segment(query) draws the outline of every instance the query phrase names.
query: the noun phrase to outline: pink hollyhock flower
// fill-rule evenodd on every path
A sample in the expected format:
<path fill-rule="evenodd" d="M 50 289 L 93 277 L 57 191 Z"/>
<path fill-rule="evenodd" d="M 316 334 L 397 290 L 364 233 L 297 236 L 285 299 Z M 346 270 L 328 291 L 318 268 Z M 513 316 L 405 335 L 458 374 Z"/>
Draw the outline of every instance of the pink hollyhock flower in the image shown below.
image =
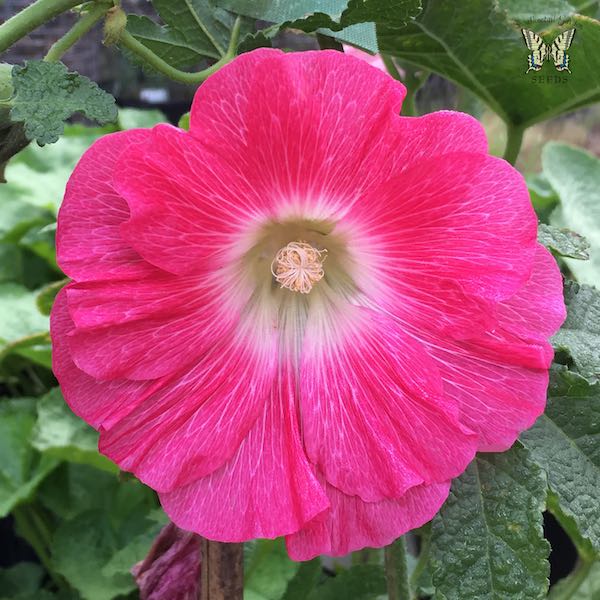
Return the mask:
<path fill-rule="evenodd" d="M 202 84 L 192 106 L 189 133 L 167 125 L 106 135 L 81 158 L 67 186 L 58 224 L 58 261 L 72 281 L 60 294 L 53 309 L 54 369 L 71 409 L 100 431 L 100 451 L 158 491 L 164 509 L 177 526 L 221 542 L 286 536 L 290 556 L 303 560 L 321 553 L 339 555 L 366 546 L 381 546 L 431 519 L 448 495 L 449 481 L 463 471 L 477 451 L 505 451 L 543 411 L 552 350 L 547 341 L 565 318 L 560 275 L 553 258 L 536 241 L 536 220 L 522 176 L 506 162 L 488 155 L 484 131 L 476 120 L 461 113 L 439 112 L 416 118 L 399 117 L 404 86 L 361 60 L 331 51 L 290 54 L 262 49 L 241 56 Z"/>

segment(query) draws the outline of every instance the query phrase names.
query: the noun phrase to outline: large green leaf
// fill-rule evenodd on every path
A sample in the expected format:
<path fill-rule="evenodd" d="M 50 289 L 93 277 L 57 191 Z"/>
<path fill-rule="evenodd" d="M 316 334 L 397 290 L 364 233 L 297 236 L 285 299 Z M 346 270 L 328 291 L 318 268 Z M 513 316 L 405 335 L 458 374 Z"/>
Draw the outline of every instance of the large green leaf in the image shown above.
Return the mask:
<path fill-rule="evenodd" d="M 315 559 L 301 563 L 295 575 L 289 582 L 286 591 L 280 600 L 305 600 L 316 587 L 322 572 L 322 566 L 319 557 Z"/>
<path fill-rule="evenodd" d="M 48 224 L 54 220 L 53 214 L 49 211 L 40 207 L 31 204 L 12 196 L 0 201 L 0 241 L 7 242 L 14 242 L 18 241 L 31 229 L 36 226 Z"/>
<path fill-rule="evenodd" d="M 541 223 L 538 228 L 538 241 L 555 254 L 564 258 L 570 258 L 580 260 L 589 260 L 589 243 L 586 238 L 571 230 Z"/>
<path fill-rule="evenodd" d="M 367 22 L 384 22 L 393 27 L 402 27 L 421 11 L 421 0 L 233 0 L 216 0 L 217 4 L 225 7 L 234 12 L 251 16 L 258 19 L 275 23 L 294 22 L 296 26 L 305 30 L 315 30 L 311 26 L 311 21 L 338 31 L 349 26 Z"/>
<path fill-rule="evenodd" d="M 24 202 L 56 212 L 62 199 L 67 181 L 76 163 L 87 148 L 101 135 L 101 131 L 91 128 L 80 130 L 68 126 L 65 131 L 65 135 L 51 146 L 41 147 L 34 145 L 30 145 L 13 158 L 7 166 L 5 172 L 7 183 L 0 186 L 0 212 L 3 205 L 11 198 L 16 198 Z"/>
<path fill-rule="evenodd" d="M 74 415 L 65 402 L 59 388 L 55 388 L 38 400 L 37 409 L 38 416 L 32 442 L 33 446 L 46 455 L 60 459 L 90 465 L 111 472 L 118 472 L 117 466 L 98 452 L 98 434 L 81 419 Z"/>
<path fill-rule="evenodd" d="M 24 66 L 14 66 L 13 71 L 13 85 L 16 97 L 12 100 L 11 119 L 16 122 L 23 122 L 26 137 L 30 140 L 35 140 L 41 145 L 56 142 L 63 133 L 65 121 L 74 114 L 80 112 L 90 119 L 102 124 L 114 121 L 118 117 L 114 98 L 89 79 L 74 72 L 69 72 L 65 64 L 40 61 L 27 61 Z"/>
<path fill-rule="evenodd" d="M 307 596 L 307 600 L 338 600 L 342 599 L 361 600 L 374 600 L 384 595 L 388 591 L 383 567 L 376 565 L 357 565 L 347 570 L 339 572 L 336 576 L 327 580 L 324 584 L 317 587 L 311 594 Z"/>
<path fill-rule="evenodd" d="M 568 352 L 574 362 L 575 366 L 579 373 L 593 382 L 600 379 L 600 292 L 594 288 L 566 280 L 564 293 L 567 310 L 567 320 L 553 338 L 555 349 Z"/>
<path fill-rule="evenodd" d="M 544 174 L 558 194 L 561 206 L 551 215 L 551 222 L 557 225 L 567 227 L 586 237 L 590 244 L 590 260 L 584 263 L 573 261 L 567 261 L 569 267 L 579 281 L 600 287 L 600 159 L 580 149 L 563 144 L 550 142 L 544 148 L 542 154 L 542 162 Z"/>
<path fill-rule="evenodd" d="M 147 110 L 132 108 L 119 108 L 118 117 L 118 124 L 120 129 L 125 130 L 137 128 L 150 128 L 157 124 L 168 122 L 167 118 L 163 112 L 157 109 Z"/>
<path fill-rule="evenodd" d="M 22 282 L 23 274 L 22 253 L 19 247 L 13 243 L 0 242 L 0 283 L 12 281 L 15 282 Z"/>
<path fill-rule="evenodd" d="M 99 470 L 88 465 L 72 463 L 62 463 L 42 485 L 38 491 L 37 497 L 44 506 L 63 520 L 71 520 L 87 510 L 104 509 L 111 513 L 118 522 L 130 511 L 135 510 L 143 514 L 149 514 L 158 507 L 155 495 L 152 491 L 133 478 L 123 479 L 115 474 Z"/>
<path fill-rule="evenodd" d="M 540 599 L 545 597 L 548 584 L 549 566 L 547 560 L 549 545 L 543 538 L 542 519 L 546 495 L 546 480 L 541 469 L 529 459 L 527 451 L 517 446 L 503 454 L 480 454 L 460 477 L 454 480 L 448 500 L 432 522 L 430 563 L 434 585 L 439 596 L 448 600 L 463 600 L 470 597 L 480 600 Z"/>
<path fill-rule="evenodd" d="M 21 600 L 39 598 L 40 589 L 44 576 L 44 572 L 41 566 L 35 563 L 23 562 L 6 569 L 0 568 L 0 600 Z"/>
<path fill-rule="evenodd" d="M 385 25 L 378 26 L 378 41 L 380 50 L 437 73 L 464 86 L 475 94 L 507 122 L 521 126 L 527 126 L 590 103 L 600 100 L 600 54 L 596 51 L 600 43 L 600 23 L 587 17 L 576 16 L 561 28 L 576 27 L 577 33 L 569 52 L 572 73 L 558 73 L 551 63 L 546 63 L 540 73 L 526 72 L 528 51 L 518 27 L 498 6 L 495 0 L 465 0 L 459 3 L 442 0 L 424 0 L 422 13 L 404 29 L 395 29 Z M 559 31 L 553 28 L 546 37 L 550 41 Z M 549 77 L 552 81 L 539 83 L 541 77 Z"/>
<path fill-rule="evenodd" d="M 64 576 L 81 595 L 84 600 L 110 600 L 134 590 L 136 586 L 128 569 L 108 575 L 104 573 L 104 569 L 110 562 L 114 554 L 127 545 L 129 541 L 120 529 L 124 523 L 120 522 L 114 523 L 108 511 L 99 509 L 85 512 L 71 520 L 60 524 L 54 536 L 52 548 L 53 563 L 57 572 Z M 154 525 L 144 517 L 134 513 L 130 515 L 130 519 L 135 522 L 140 532 L 130 532 L 138 535 Z M 151 539 L 136 560 L 141 560 L 148 549 Z"/>
<path fill-rule="evenodd" d="M 19 285 L 12 283 L 0 284 L 0 359 L 8 353 L 32 346 L 37 346 L 46 344 L 48 340 L 48 318 L 40 314 L 36 306 L 36 294 Z"/>
<path fill-rule="evenodd" d="M 564 20 L 571 16 L 575 12 L 575 8 L 566 0 L 498 0 L 499 7 L 506 11 L 510 18 L 519 22 L 529 23 L 533 21 L 543 21 L 548 19 L 552 21 Z"/>
<path fill-rule="evenodd" d="M 211 0 L 153 0 L 153 4 L 165 25 L 160 25 L 148 18 L 134 15 L 128 15 L 127 28 L 132 35 L 168 63 L 176 67 L 182 67 L 195 64 L 204 59 L 218 60 L 227 50 L 234 20 L 234 16 L 229 12 L 215 6 Z"/>
<path fill-rule="evenodd" d="M 549 600 L 557 599 L 580 600 L 600 600 L 600 562 L 593 562 L 593 563 L 578 565 L 575 572 L 557 583 L 552 589 Z"/>
<path fill-rule="evenodd" d="M 49 457 L 40 456 L 31 446 L 31 437 L 35 422 L 35 402 L 30 399 L 17 399 L 15 400 L 1 400 L 0 405 L 0 517 L 4 516 L 20 503 L 28 498 L 48 473 L 57 466 L 57 461 Z"/>
<path fill-rule="evenodd" d="M 268 30 L 271 36 L 281 28 L 288 27 L 308 32 L 320 31 L 373 52 L 378 50 L 373 22 L 387 19 L 393 27 L 400 27 L 421 10 L 421 0 L 344 0 L 216 0 L 219 5 L 235 12 L 279 25 L 274 29 Z"/>
<path fill-rule="evenodd" d="M 163 524 L 157 517 L 157 503 L 154 493 L 136 480 L 120 481 L 116 476 L 88 466 L 73 464 L 63 464 L 44 483 L 38 493 L 38 500 L 61 519 L 52 539 L 52 561 L 55 567 L 80 594 L 84 600 L 109 600 L 134 589 L 135 585 L 129 571 L 133 564 L 145 556 L 153 539 Z"/>
<path fill-rule="evenodd" d="M 600 506 L 598 502 L 598 491 L 600 487 L 600 383 L 592 384 L 576 373 L 561 369 L 552 373 L 546 410 L 533 427 L 521 435 L 521 441 L 530 450 L 532 458 L 547 472 L 548 481 L 562 511 L 576 523 L 582 536 L 590 541 L 596 550 L 600 550 Z"/>
<path fill-rule="evenodd" d="M 257 540 L 252 546 L 251 552 L 246 558 L 244 585 L 244 600 L 280 600 L 285 592 L 289 582 L 297 574 L 300 564 L 290 560 L 287 554 L 283 537 L 275 540 Z"/>

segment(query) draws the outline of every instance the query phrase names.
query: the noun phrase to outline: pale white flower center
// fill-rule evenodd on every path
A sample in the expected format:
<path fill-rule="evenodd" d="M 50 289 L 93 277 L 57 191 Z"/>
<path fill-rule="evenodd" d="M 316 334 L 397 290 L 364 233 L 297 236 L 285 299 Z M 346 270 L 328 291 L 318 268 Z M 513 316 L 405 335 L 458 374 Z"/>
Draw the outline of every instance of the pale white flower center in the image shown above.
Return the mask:
<path fill-rule="evenodd" d="M 305 241 L 295 241 L 289 243 L 278 251 L 271 265 L 271 272 L 281 287 L 304 294 L 308 294 L 316 283 L 324 277 L 323 263 L 326 257 L 327 249 L 320 250 Z"/>

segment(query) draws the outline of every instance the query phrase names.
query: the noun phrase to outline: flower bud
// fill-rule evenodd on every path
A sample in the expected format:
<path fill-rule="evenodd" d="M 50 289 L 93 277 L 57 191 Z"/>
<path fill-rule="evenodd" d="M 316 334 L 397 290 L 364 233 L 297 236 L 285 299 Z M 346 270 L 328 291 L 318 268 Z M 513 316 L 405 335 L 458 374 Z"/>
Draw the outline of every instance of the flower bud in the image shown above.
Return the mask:
<path fill-rule="evenodd" d="M 0 63 L 0 129 L 7 127 L 10 123 L 10 105 L 8 104 L 13 95 L 12 74 L 12 65 L 8 63 Z"/>
<path fill-rule="evenodd" d="M 104 37 L 103 41 L 104 45 L 109 46 L 118 43 L 127 23 L 127 15 L 120 7 L 116 6 L 107 12 L 107 14 L 104 25 Z"/>

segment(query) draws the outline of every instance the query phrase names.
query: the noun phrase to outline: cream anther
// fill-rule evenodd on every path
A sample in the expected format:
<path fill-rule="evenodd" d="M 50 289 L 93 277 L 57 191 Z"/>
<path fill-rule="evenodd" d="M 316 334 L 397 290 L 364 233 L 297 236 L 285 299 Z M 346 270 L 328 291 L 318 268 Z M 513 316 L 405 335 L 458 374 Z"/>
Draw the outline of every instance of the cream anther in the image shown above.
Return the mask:
<path fill-rule="evenodd" d="M 271 272 L 282 288 L 286 288 L 292 291 L 308 294 L 316 283 L 324 277 L 323 265 L 327 250 L 319 250 L 304 241 L 295 241 L 288 244 L 278 251 L 271 265 Z"/>

